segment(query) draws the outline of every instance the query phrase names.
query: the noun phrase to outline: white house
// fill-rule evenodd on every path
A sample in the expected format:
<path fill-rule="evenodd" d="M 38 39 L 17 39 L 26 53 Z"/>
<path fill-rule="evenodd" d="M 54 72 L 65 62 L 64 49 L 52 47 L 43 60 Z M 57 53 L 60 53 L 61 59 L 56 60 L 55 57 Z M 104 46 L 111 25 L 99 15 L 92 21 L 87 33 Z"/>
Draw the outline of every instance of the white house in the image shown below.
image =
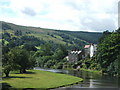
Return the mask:
<path fill-rule="evenodd" d="M 67 61 L 70 61 L 68 62 L 73 63 L 81 59 L 88 57 L 93 57 L 93 56 L 96 52 L 97 45 L 95 44 L 91 44 L 89 45 L 85 45 L 84 50 L 74 51 L 69 51 L 67 58 L 66 56 Z"/>
<path fill-rule="evenodd" d="M 84 49 L 85 51 L 85 57 L 89 57 L 87 56 L 92 57 L 93 57 L 93 56 L 96 52 L 97 45 L 95 44 L 91 44 L 89 45 L 85 45 Z"/>

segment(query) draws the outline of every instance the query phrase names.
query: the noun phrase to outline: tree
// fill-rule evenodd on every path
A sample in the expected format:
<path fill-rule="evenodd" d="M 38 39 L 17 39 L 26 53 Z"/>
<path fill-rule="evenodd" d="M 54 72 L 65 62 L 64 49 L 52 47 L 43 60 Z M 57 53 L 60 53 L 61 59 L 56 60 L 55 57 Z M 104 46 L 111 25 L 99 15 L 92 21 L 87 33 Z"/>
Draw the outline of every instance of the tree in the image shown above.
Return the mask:
<path fill-rule="evenodd" d="M 11 50 L 6 46 L 2 46 L 2 53 L 3 55 L 9 52 Z"/>
<path fill-rule="evenodd" d="M 63 64 L 64 63 L 61 62 L 57 63 L 56 68 L 58 69 L 62 69 L 63 68 Z"/>
<path fill-rule="evenodd" d="M 42 55 L 44 56 L 48 56 L 52 55 L 52 51 L 51 48 L 52 48 L 50 44 L 48 43 L 43 44 L 45 45 L 41 45 L 41 49 L 39 49 L 43 52 Z"/>
<path fill-rule="evenodd" d="M 110 32 L 108 32 L 104 34 L 103 35 L 100 40 L 99 45 L 98 43 L 97 54 L 97 60 L 101 67 L 103 72 L 106 72 L 114 75 L 114 74 L 118 73 L 117 70 L 116 64 L 117 66 L 116 62 L 118 62 L 117 59 L 118 61 L 118 57 L 120 53 L 120 35 L 118 31 L 120 30 L 116 30 L 116 32 L 108 33 Z"/>
<path fill-rule="evenodd" d="M 11 67 L 13 67 L 13 63 L 12 65 L 13 61 L 9 58 L 8 54 L 9 50 L 10 49 L 6 46 L 2 46 L 2 62 L 3 72 L 5 73 L 6 77 L 10 77 L 9 76 L 10 71 L 14 68 Z"/>
<path fill-rule="evenodd" d="M 61 46 L 60 44 L 59 48 L 57 48 L 53 56 L 54 59 L 58 61 L 60 61 L 64 59 L 67 55 L 68 53 L 65 47 L 66 46 Z"/>
<path fill-rule="evenodd" d="M 26 44 L 28 43 L 24 44 L 23 49 L 26 49 L 28 51 L 37 51 L 37 49 L 34 45 Z"/>
<path fill-rule="evenodd" d="M 2 57 L 2 62 L 3 72 L 5 73 L 6 77 L 9 77 L 9 74 L 12 69 L 12 64 L 13 66 L 12 61 L 11 62 L 7 54 L 3 54 Z"/>
<path fill-rule="evenodd" d="M 6 41 L 10 41 L 11 37 L 10 33 L 6 32 L 5 31 L 2 35 L 2 39 L 5 39 Z"/>
<path fill-rule="evenodd" d="M 20 71 L 20 73 L 25 73 L 26 71 L 26 69 L 30 69 L 31 68 L 35 65 L 35 61 L 33 56 L 30 55 L 30 52 L 29 52 L 24 49 L 22 49 L 17 47 L 12 49 L 11 49 L 9 53 L 7 54 L 11 57 L 9 57 L 12 61 L 13 59 L 13 64 L 15 64 L 14 70 L 15 69 L 19 69 Z"/>
<path fill-rule="evenodd" d="M 40 67 L 44 67 L 45 63 L 46 63 L 53 58 L 51 57 L 53 56 L 41 56 L 43 57 L 39 57 L 37 60 L 39 64 Z"/>
<path fill-rule="evenodd" d="M 46 62 L 45 65 L 46 68 L 50 68 L 54 66 L 56 64 L 56 60 L 50 60 Z"/>
<path fill-rule="evenodd" d="M 18 30 L 13 33 L 17 36 L 21 36 L 22 35 L 22 31 L 20 30 Z"/>

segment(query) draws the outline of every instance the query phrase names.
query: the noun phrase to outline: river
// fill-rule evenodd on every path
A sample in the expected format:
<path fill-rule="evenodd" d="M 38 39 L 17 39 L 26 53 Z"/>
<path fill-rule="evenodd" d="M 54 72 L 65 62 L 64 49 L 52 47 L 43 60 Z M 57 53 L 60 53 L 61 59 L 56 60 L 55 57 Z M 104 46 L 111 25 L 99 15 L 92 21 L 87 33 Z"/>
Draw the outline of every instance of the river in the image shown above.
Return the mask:
<path fill-rule="evenodd" d="M 74 85 L 66 87 L 69 88 L 116 88 L 120 87 L 119 83 L 120 85 L 120 83 L 119 79 L 116 77 L 105 75 L 98 74 L 90 72 L 82 71 L 69 70 L 55 69 L 45 69 L 37 67 L 36 67 L 33 69 L 39 70 L 48 71 L 56 73 L 60 73 L 67 74 L 79 77 L 84 79 L 83 82 L 79 82 L 81 83 Z"/>

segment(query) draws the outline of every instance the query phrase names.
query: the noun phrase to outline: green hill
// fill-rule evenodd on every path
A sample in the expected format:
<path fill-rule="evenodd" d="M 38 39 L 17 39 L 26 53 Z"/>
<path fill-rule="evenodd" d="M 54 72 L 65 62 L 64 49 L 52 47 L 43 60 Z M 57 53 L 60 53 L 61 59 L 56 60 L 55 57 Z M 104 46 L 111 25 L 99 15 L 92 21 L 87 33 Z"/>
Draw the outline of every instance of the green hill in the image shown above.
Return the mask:
<path fill-rule="evenodd" d="M 44 42 L 47 42 L 58 45 L 60 44 L 64 45 L 68 47 L 68 49 L 82 49 L 85 44 L 93 43 L 97 43 L 99 38 L 101 37 L 102 33 L 96 32 L 91 32 L 75 31 L 71 31 L 59 30 L 49 29 L 37 27 L 24 26 L 16 25 L 14 24 L 1 21 L 2 23 L 2 29 L 4 32 L 11 33 L 9 34 L 13 36 L 11 37 L 16 37 L 15 35 L 15 33 L 22 33 L 22 36 L 34 37 Z M 19 34 L 17 37 L 20 37 Z"/>

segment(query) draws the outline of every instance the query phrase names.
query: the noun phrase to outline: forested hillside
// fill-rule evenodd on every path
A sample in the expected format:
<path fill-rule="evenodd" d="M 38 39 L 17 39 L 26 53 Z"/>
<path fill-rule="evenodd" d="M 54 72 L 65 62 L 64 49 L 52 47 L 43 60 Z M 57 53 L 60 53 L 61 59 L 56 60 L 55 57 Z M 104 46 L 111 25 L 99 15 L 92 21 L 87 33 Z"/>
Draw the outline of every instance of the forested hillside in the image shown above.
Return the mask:
<path fill-rule="evenodd" d="M 27 36 L 27 39 L 29 35 L 30 38 L 34 37 L 41 41 L 42 42 L 48 42 L 53 44 L 57 46 L 58 44 L 65 45 L 68 49 L 72 50 L 70 49 L 82 49 L 85 44 L 93 43 L 97 43 L 98 41 L 98 40 L 102 34 L 103 33 L 88 32 L 76 31 L 72 32 L 74 31 L 68 31 L 58 30 L 48 29 L 37 27 L 30 27 L 17 25 L 10 23 L 2 22 L 2 27 L 3 31 L 4 31 L 11 34 L 14 37 L 13 33 L 14 34 L 18 34 L 16 33 L 20 34 L 26 38 Z"/>
<path fill-rule="evenodd" d="M 60 31 L 58 32 L 62 32 L 70 35 L 80 39 L 83 40 L 84 40 L 90 43 L 94 43 L 97 44 L 98 42 L 99 37 L 101 37 L 101 33 L 96 32 L 92 33 L 94 32 L 89 32 L 75 31 Z"/>

